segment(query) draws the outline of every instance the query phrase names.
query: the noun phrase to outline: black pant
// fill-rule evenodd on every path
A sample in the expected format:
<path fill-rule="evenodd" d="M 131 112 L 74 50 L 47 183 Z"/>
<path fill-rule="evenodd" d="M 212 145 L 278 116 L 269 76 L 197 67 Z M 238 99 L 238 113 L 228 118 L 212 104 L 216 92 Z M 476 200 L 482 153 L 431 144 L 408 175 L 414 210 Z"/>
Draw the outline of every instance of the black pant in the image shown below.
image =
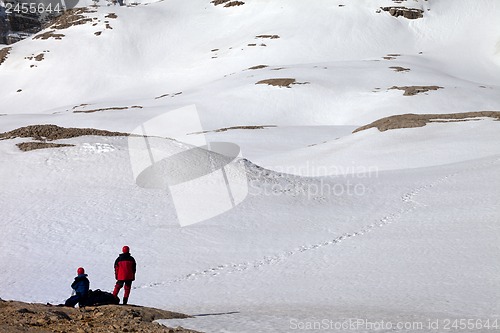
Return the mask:
<path fill-rule="evenodd" d="M 124 298 L 128 298 L 130 293 L 131 287 L 133 281 L 131 280 L 118 280 L 116 283 L 113 293 L 113 294 L 116 298 L 121 288 L 122 288 L 124 284 L 125 286 Z"/>
<path fill-rule="evenodd" d="M 80 307 L 85 305 L 86 295 L 78 294 L 76 294 L 67 299 L 64 306 L 73 307 L 78 303 Z"/>
<path fill-rule="evenodd" d="M 130 287 L 131 287 L 133 281 L 131 280 L 119 280 L 115 283 L 120 286 L 121 289 L 125 283 L 125 286 Z"/>

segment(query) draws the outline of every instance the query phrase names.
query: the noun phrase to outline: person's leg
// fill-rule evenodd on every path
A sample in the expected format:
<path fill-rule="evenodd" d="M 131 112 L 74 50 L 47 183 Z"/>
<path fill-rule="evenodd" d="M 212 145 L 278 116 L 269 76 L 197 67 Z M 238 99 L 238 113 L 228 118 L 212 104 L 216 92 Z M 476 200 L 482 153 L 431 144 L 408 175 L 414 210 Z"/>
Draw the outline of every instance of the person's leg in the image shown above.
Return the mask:
<path fill-rule="evenodd" d="M 114 291 L 113 292 L 113 296 L 117 297 L 120 290 L 123 287 L 124 281 L 117 281 L 115 285 Z"/>
<path fill-rule="evenodd" d="M 123 300 L 123 304 L 127 304 L 131 289 L 132 281 L 125 281 L 124 294 Z"/>
<path fill-rule="evenodd" d="M 78 303 L 79 307 L 83 307 L 87 305 L 87 301 L 88 295 L 79 295 L 79 298 Z"/>
<path fill-rule="evenodd" d="M 79 302 L 80 297 L 78 295 L 74 295 L 72 296 L 66 300 L 64 306 L 73 307 Z"/>

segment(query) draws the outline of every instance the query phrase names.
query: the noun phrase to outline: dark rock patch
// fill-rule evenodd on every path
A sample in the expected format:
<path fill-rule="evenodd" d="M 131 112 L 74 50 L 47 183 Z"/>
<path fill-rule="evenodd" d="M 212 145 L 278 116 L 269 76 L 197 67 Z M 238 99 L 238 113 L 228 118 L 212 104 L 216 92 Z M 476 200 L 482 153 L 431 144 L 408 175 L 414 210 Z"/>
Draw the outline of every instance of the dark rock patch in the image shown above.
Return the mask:
<path fill-rule="evenodd" d="M 0 140 L 4 140 L 18 138 L 30 138 L 41 141 L 51 141 L 61 139 L 66 139 L 83 136 L 128 136 L 128 133 L 114 132 L 90 128 L 65 128 L 50 124 L 43 125 L 32 125 L 19 128 L 8 132 L 0 133 Z"/>
<path fill-rule="evenodd" d="M 389 14 L 395 17 L 403 16 L 404 17 L 408 19 L 414 19 L 423 18 L 423 10 L 414 8 L 409 8 L 401 6 L 395 6 L 391 7 L 381 7 L 382 10 L 385 11 L 389 12 Z"/>
<path fill-rule="evenodd" d="M 9 54 L 12 49 L 11 47 L 8 47 L 0 49 L 0 65 L 6 61 Z"/>
<path fill-rule="evenodd" d="M 249 130 L 255 130 L 269 128 L 278 127 L 275 125 L 251 125 L 249 126 L 236 126 L 224 128 L 222 128 L 210 131 L 206 131 L 191 133 L 189 134 L 204 134 L 212 132 L 220 133 L 221 132 L 225 132 L 229 130 L 236 130 L 240 129 Z"/>
<path fill-rule="evenodd" d="M 24 143 L 19 143 L 15 145 L 21 150 L 26 152 L 27 151 L 50 148 L 68 147 L 75 146 L 71 144 L 61 144 L 45 142 L 22 142 Z"/>
<path fill-rule="evenodd" d="M 305 82 L 301 83 L 292 78 L 277 78 L 273 79 L 268 79 L 262 80 L 256 83 L 257 84 L 265 84 L 273 86 L 284 87 L 291 88 L 291 85 L 300 84 L 309 84 L 309 82 Z"/>
<path fill-rule="evenodd" d="M 254 70 L 266 68 L 269 66 L 267 65 L 255 65 L 257 66 L 253 66 L 249 68 L 247 69 L 249 70 Z"/>
<path fill-rule="evenodd" d="M 129 107 L 115 107 L 103 108 L 87 110 L 74 110 L 73 113 L 91 113 L 103 111 L 119 110 L 134 109 L 141 109 L 144 107 L 140 106 L 131 106 Z"/>
<path fill-rule="evenodd" d="M 232 1 L 224 5 L 224 7 L 231 7 L 244 5 L 245 3 L 241 1 Z"/>
<path fill-rule="evenodd" d="M 65 332 L 90 333 L 140 332 L 147 333 L 196 333 L 195 331 L 184 329 L 180 327 L 174 329 L 152 322 L 159 319 L 190 318 L 184 314 L 146 307 L 131 305 L 127 306 L 109 305 L 80 309 L 39 304 L 31 304 L 19 302 L 0 300 L 0 332 L 26 332 L 41 333 L 54 332 L 61 333 Z"/>
<path fill-rule="evenodd" d="M 35 35 L 33 38 L 33 40 L 39 39 L 46 40 L 50 38 L 53 38 L 57 40 L 61 40 L 65 35 L 63 34 L 59 34 L 55 33 L 54 34 L 55 30 L 50 30 L 52 31 L 48 31 L 41 34 Z"/>
<path fill-rule="evenodd" d="M 80 25 L 85 23 L 92 22 L 92 19 L 85 16 L 84 14 L 93 12 L 86 8 L 74 8 L 65 11 L 62 15 L 58 16 L 49 27 L 57 30 L 66 29 L 72 26 Z"/>
<path fill-rule="evenodd" d="M 255 37 L 258 38 L 263 38 L 274 39 L 278 39 L 281 37 L 278 35 L 259 35 Z"/>
<path fill-rule="evenodd" d="M 388 68 L 392 69 L 397 72 L 407 72 L 411 70 L 408 68 L 406 68 L 398 66 L 393 66 Z"/>
<path fill-rule="evenodd" d="M 393 129 L 409 128 L 422 127 L 429 123 L 436 122 L 447 122 L 468 121 L 475 120 L 486 117 L 493 118 L 500 121 L 500 111 L 479 111 L 477 112 L 471 112 L 448 114 L 410 114 L 396 115 L 383 118 L 364 126 L 360 127 L 353 131 L 353 133 L 376 127 L 381 132 Z"/>
<path fill-rule="evenodd" d="M 443 87 L 437 86 L 394 86 L 388 89 L 392 89 L 403 90 L 404 92 L 403 96 L 412 96 L 416 95 L 420 93 L 424 93 L 428 91 L 434 90 L 443 89 Z"/>

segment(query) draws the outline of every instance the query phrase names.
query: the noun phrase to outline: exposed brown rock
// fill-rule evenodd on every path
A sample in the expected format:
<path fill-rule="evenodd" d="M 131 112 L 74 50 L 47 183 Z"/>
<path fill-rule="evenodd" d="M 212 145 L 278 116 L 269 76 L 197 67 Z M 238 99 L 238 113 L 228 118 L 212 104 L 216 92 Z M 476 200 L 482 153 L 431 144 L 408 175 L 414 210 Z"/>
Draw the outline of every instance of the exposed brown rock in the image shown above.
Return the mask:
<path fill-rule="evenodd" d="M 93 12 L 86 8 L 75 8 L 67 10 L 61 15 L 56 18 L 50 26 L 50 28 L 57 29 L 59 30 L 69 28 L 69 27 L 84 24 L 92 21 L 92 19 L 85 16 L 83 14 Z"/>
<path fill-rule="evenodd" d="M 228 2 L 231 0 L 214 0 L 212 1 L 211 2 L 215 5 L 213 6 L 217 6 Z"/>
<path fill-rule="evenodd" d="M 103 108 L 87 110 L 76 110 L 72 112 L 75 113 L 91 113 L 103 111 L 116 110 L 123 110 L 137 108 L 141 109 L 144 107 L 140 106 L 132 106 L 130 107 L 115 107 Z"/>
<path fill-rule="evenodd" d="M 42 61 L 44 58 L 44 54 L 42 53 L 34 57 L 35 61 Z"/>
<path fill-rule="evenodd" d="M 276 78 L 274 79 L 270 79 L 262 80 L 256 83 L 257 84 L 267 84 L 272 86 L 276 86 L 283 87 L 291 88 L 291 85 L 300 84 L 309 84 L 309 82 L 297 82 L 295 79 L 291 78 Z"/>
<path fill-rule="evenodd" d="M 75 146 L 71 144 L 62 144 L 43 142 L 22 142 L 24 143 L 19 143 L 15 145 L 21 150 L 26 152 L 27 151 L 35 150 L 39 149 L 52 148 L 66 147 Z"/>
<path fill-rule="evenodd" d="M 53 38 L 57 40 L 60 40 L 66 35 L 62 34 L 58 34 L 54 33 L 55 31 L 56 30 L 52 30 L 41 34 L 35 35 L 32 39 L 34 40 L 39 39 L 46 40 L 50 38 Z"/>
<path fill-rule="evenodd" d="M 278 35 L 259 35 L 255 37 L 258 38 L 263 38 L 274 39 L 278 39 L 281 37 Z"/>
<path fill-rule="evenodd" d="M 224 5 L 224 7 L 228 7 L 239 6 L 244 4 L 244 2 L 240 1 L 232 1 Z"/>
<path fill-rule="evenodd" d="M 7 59 L 8 55 L 10 52 L 12 48 L 11 47 L 8 47 L 0 49 L 0 65 Z"/>
<path fill-rule="evenodd" d="M 20 128 L 4 133 L 0 133 L 0 140 L 19 138 L 32 138 L 36 140 L 45 141 L 45 140 L 50 141 L 61 139 L 65 139 L 88 135 L 97 136 L 128 136 L 128 133 L 112 132 L 106 130 L 102 130 L 89 128 L 65 128 L 50 124 L 44 125 L 32 125 Z"/>
<path fill-rule="evenodd" d="M 393 7 L 381 7 L 382 10 L 389 12 L 389 14 L 395 17 L 403 16 L 404 17 L 408 19 L 414 19 L 423 18 L 423 10 L 414 8 L 408 8 L 400 6 L 395 6 Z"/>
<path fill-rule="evenodd" d="M 364 126 L 360 127 L 353 131 L 354 133 L 371 128 L 376 128 L 381 132 L 393 129 L 407 128 L 422 127 L 429 123 L 436 122 L 447 122 L 468 121 L 480 118 L 488 117 L 500 120 L 500 111 L 479 111 L 477 112 L 456 113 L 450 114 L 410 114 L 396 115 L 383 118 Z"/>
<path fill-rule="evenodd" d="M 413 96 L 419 93 L 423 93 L 428 91 L 433 90 L 443 89 L 443 87 L 437 86 L 394 86 L 388 89 L 392 89 L 403 90 L 404 92 L 403 96 Z"/>
<path fill-rule="evenodd" d="M 398 66 L 393 66 L 388 68 L 392 69 L 397 72 L 407 72 L 411 70 L 408 68 L 406 68 Z"/>
<path fill-rule="evenodd" d="M 274 127 L 278 127 L 275 125 L 252 125 L 248 126 L 236 126 L 224 128 L 222 128 L 210 131 L 206 131 L 191 133 L 189 134 L 203 134 L 213 132 L 217 132 L 217 133 L 221 132 L 225 132 L 229 130 L 236 130 L 240 129 L 251 130 L 262 129 Z"/>
<path fill-rule="evenodd" d="M 257 84 L 267 84 L 273 86 L 285 87 L 290 88 L 290 84 L 291 85 L 296 83 L 296 80 L 292 78 L 278 78 L 274 79 L 270 79 L 262 80 L 256 83 Z"/>
<path fill-rule="evenodd" d="M 183 93 L 181 92 L 177 92 L 179 93 L 169 94 L 164 94 L 160 96 L 156 97 L 155 98 L 155 99 L 159 99 L 169 96 L 173 98 L 174 97 L 178 95 L 180 95 Z"/>
<path fill-rule="evenodd" d="M 268 65 L 255 65 L 257 66 L 253 66 L 249 68 L 247 69 L 249 70 L 253 70 L 262 69 L 268 67 Z"/>
<path fill-rule="evenodd" d="M 128 306 L 110 305 L 95 307 L 88 307 L 80 309 L 53 306 L 0 300 L 0 331 L 5 333 L 24 332 L 42 333 L 55 332 L 59 333 L 66 332 L 99 333 L 130 332 L 159 333 L 174 332 L 195 333 L 195 331 L 178 328 L 170 328 L 152 322 L 157 319 L 189 318 L 189 316 L 179 313 L 139 306 Z"/>

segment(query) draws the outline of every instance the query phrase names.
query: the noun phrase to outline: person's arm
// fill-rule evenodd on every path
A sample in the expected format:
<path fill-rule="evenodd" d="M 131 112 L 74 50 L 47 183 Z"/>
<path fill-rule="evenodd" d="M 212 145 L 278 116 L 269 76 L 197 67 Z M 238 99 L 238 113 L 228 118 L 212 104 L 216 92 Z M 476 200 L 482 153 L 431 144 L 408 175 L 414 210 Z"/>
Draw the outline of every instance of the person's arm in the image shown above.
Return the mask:
<path fill-rule="evenodd" d="M 87 277 L 86 279 L 85 277 L 84 283 L 83 281 L 84 285 L 84 288 L 85 290 L 84 291 L 86 295 L 89 291 L 90 287 L 90 282 Z"/>
<path fill-rule="evenodd" d="M 115 274 L 115 278 L 117 281 L 118 277 L 118 270 L 119 264 L 118 266 L 119 259 L 118 257 L 115 261 L 114 266 Z"/>
<path fill-rule="evenodd" d="M 133 260 L 133 265 L 132 266 L 134 275 L 136 272 L 136 262 L 134 258 L 132 258 Z"/>

